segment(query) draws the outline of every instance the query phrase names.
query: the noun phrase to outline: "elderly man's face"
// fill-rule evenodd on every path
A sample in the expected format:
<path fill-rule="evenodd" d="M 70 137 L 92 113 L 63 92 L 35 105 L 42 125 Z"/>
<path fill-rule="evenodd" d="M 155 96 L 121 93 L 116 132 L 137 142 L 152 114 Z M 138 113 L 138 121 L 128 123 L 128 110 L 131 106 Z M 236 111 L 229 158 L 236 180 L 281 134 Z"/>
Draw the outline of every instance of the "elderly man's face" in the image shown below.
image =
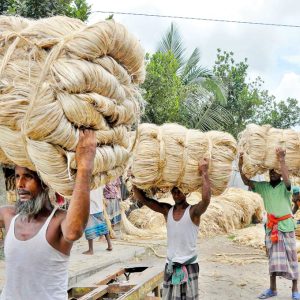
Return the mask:
<path fill-rule="evenodd" d="M 15 175 L 17 194 L 20 201 L 26 201 L 34 199 L 40 194 L 42 190 L 41 183 L 36 173 L 26 168 L 22 167 L 16 166 L 15 171 Z"/>

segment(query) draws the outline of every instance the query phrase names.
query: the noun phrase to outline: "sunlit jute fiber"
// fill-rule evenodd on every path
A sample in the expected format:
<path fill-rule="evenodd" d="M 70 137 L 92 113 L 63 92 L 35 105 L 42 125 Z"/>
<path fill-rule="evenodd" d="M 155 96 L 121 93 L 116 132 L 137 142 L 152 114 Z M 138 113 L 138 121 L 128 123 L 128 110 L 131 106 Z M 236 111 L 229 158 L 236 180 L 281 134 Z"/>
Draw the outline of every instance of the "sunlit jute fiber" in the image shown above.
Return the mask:
<path fill-rule="evenodd" d="M 240 189 L 236 188 L 228 188 L 222 195 L 213 197 L 206 211 L 201 217 L 199 232 L 199 236 L 205 237 L 231 233 L 236 230 L 249 226 L 254 219 L 257 223 L 262 220 L 263 208 L 263 200 L 258 194 Z M 123 230 L 128 235 L 137 236 L 144 239 L 149 238 L 161 238 L 161 236 L 166 236 L 166 224 L 164 216 L 160 213 L 155 212 L 151 210 L 146 206 L 132 211 L 127 219 L 125 213 L 122 217 Z M 192 205 L 201 202 L 201 193 L 195 192 L 187 197 L 187 202 Z M 159 202 L 168 203 L 174 206 L 174 201 L 171 195 L 169 197 L 159 199 Z"/>
<path fill-rule="evenodd" d="M 79 20 L 61 16 L 37 20 L 28 20 L 23 18 L 2 16 L 0 20 L 0 163 L 23 166 L 38 172 L 45 183 L 64 196 L 71 196 L 76 170 L 75 151 L 79 136 L 79 128 L 88 128 L 96 130 L 98 144 L 93 173 L 92 188 L 109 181 L 123 172 L 129 156 L 129 133 L 131 126 L 138 118 L 141 99 L 138 85 L 144 81 L 145 74 L 144 61 L 144 52 L 139 43 L 123 26 L 111 20 L 99 22 L 89 26 Z"/>
<path fill-rule="evenodd" d="M 152 124 L 143 124 L 139 127 L 138 142 L 134 151 L 133 163 L 132 165 L 133 183 L 140 188 L 147 189 L 154 187 L 167 190 L 175 186 L 185 193 L 198 190 L 202 186 L 201 177 L 198 170 L 199 161 L 203 158 L 209 158 L 209 175 L 212 187 L 212 193 L 215 195 L 221 194 L 227 186 L 232 170 L 232 162 L 235 158 L 236 154 L 236 141 L 229 133 L 215 131 L 205 132 L 188 129 L 177 124 L 166 124 L 159 126 Z"/>
<path fill-rule="evenodd" d="M 300 134 L 294 130 L 288 129 L 279 129 L 273 128 L 269 125 L 265 125 L 261 126 L 253 124 L 249 124 L 244 131 L 240 133 L 239 137 L 238 148 L 239 152 L 244 152 L 244 159 L 243 170 L 246 176 L 250 178 L 258 174 L 262 174 L 271 169 L 274 169 L 280 172 L 279 162 L 276 156 L 276 148 L 280 147 L 286 150 L 286 157 L 285 159 L 290 175 L 298 177 L 300 176 Z"/>

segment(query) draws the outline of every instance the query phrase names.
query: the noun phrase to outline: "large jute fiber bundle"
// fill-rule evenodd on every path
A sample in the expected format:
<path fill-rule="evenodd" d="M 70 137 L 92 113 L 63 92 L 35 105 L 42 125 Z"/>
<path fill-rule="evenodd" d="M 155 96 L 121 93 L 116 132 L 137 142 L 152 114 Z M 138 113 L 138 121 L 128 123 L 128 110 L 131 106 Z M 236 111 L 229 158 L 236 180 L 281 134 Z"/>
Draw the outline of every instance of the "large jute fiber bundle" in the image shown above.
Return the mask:
<path fill-rule="evenodd" d="M 137 85 L 143 81 L 145 76 L 144 59 L 144 52 L 139 43 L 123 26 L 111 20 L 101 22 L 88 26 L 79 20 L 60 16 L 51 18 L 36 20 L 27 20 L 22 18 L 1 16 L 0 22 L 0 163 L 23 166 L 38 172 L 45 183 L 64 196 L 71 196 L 76 172 L 75 150 L 79 137 L 79 128 L 88 128 L 96 130 L 98 145 L 94 164 L 92 189 L 122 174 L 129 156 L 129 130 L 139 114 L 139 104 L 141 97 Z"/>
<path fill-rule="evenodd" d="M 211 202 L 205 213 L 201 217 L 199 232 L 199 236 L 204 237 L 213 236 L 223 234 L 231 233 L 236 230 L 249 226 L 254 219 L 258 222 L 262 221 L 263 207 L 263 203 L 262 199 L 258 194 L 240 189 L 236 188 L 228 188 L 221 196 L 212 197 Z M 159 236 L 166 234 L 166 224 L 164 216 L 162 214 L 155 212 L 145 206 L 131 212 L 128 218 L 123 224 L 124 231 L 128 235 L 138 236 L 142 239 L 152 237 L 154 239 Z M 187 198 L 187 202 L 192 205 L 198 203 L 201 199 L 201 194 L 197 192 L 193 192 Z M 169 197 L 159 199 L 159 201 L 173 205 L 174 201 L 170 195 Z"/>
<path fill-rule="evenodd" d="M 138 141 L 134 152 L 132 170 L 134 184 L 143 189 L 148 189 L 152 187 L 157 187 L 163 190 L 167 190 L 175 186 L 185 193 L 198 190 L 202 184 L 198 169 L 198 163 L 203 158 L 207 158 L 210 160 L 209 171 L 209 175 L 212 186 L 212 192 L 216 195 L 221 194 L 227 186 L 232 170 L 232 162 L 235 158 L 236 152 L 236 141 L 230 134 L 216 131 L 205 132 L 201 132 L 197 130 L 189 130 L 184 127 L 177 124 L 165 124 L 161 126 L 145 123 L 140 126 L 138 134 Z"/>
<path fill-rule="evenodd" d="M 257 174 L 262 174 L 271 169 L 279 170 L 280 166 L 276 156 L 276 148 L 280 147 L 286 150 L 286 163 L 291 175 L 298 176 L 300 175 L 300 134 L 293 130 L 289 129 L 277 129 L 273 128 L 269 125 L 265 125 L 261 126 L 253 124 L 249 124 L 244 131 L 240 133 L 239 137 L 238 148 L 239 152 L 244 152 L 244 159 L 243 170 L 247 177 L 251 178 Z"/>

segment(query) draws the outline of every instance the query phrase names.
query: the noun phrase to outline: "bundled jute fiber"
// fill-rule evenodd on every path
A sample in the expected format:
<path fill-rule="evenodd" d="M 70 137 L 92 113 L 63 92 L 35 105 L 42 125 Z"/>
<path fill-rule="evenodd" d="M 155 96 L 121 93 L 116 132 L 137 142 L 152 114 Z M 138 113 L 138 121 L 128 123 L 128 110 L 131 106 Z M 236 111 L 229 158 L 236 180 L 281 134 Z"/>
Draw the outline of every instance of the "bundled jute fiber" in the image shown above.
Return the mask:
<path fill-rule="evenodd" d="M 212 197 L 211 202 L 206 212 L 201 217 L 199 232 L 199 237 L 206 237 L 229 233 L 247 226 L 251 224 L 251 223 L 254 218 L 258 222 L 262 220 L 263 206 L 263 202 L 261 198 L 258 194 L 235 188 L 229 188 L 221 196 Z M 132 234 L 144 238 L 143 232 L 147 238 L 152 235 L 155 240 L 159 233 L 165 234 L 166 226 L 165 218 L 162 214 L 155 212 L 145 206 L 131 212 L 124 226 L 124 230 L 128 235 Z M 201 199 L 201 194 L 195 192 L 188 196 L 187 202 L 192 205 L 198 203 Z M 174 203 L 172 196 L 159 199 L 159 201 L 173 205 Z M 133 234 L 136 230 L 137 233 Z M 136 229 L 133 229 L 133 225 Z"/>
<path fill-rule="evenodd" d="M 23 166 L 38 172 L 45 183 L 64 196 L 71 196 L 76 172 L 75 150 L 79 137 L 79 128 L 88 128 L 96 130 L 98 144 L 94 166 L 92 184 L 94 188 L 120 175 L 123 171 L 129 156 L 129 131 L 131 126 L 137 119 L 141 97 L 137 85 L 143 81 L 145 76 L 144 59 L 144 52 L 139 43 L 123 26 L 111 20 L 101 22 L 88 26 L 79 20 L 60 16 L 37 20 L 27 20 L 22 18 L 1 16 L 0 22 L 0 163 Z"/>
<path fill-rule="evenodd" d="M 242 229 L 238 230 L 234 233 L 234 237 L 233 241 L 239 244 L 253 247 L 259 249 L 264 249 L 265 247 L 265 230 L 263 224 L 257 224 L 257 225 Z"/>
<path fill-rule="evenodd" d="M 239 136 L 238 147 L 239 152 L 244 152 L 244 158 L 243 171 L 247 177 L 251 178 L 257 174 L 262 174 L 271 169 L 279 171 L 280 167 L 276 155 L 276 148 L 280 147 L 286 150 L 286 163 L 291 175 L 299 177 L 300 173 L 300 134 L 293 130 L 289 129 L 277 129 L 273 128 L 269 125 L 265 125 L 261 126 L 253 124 L 249 124 L 243 132 L 241 132 Z"/>
<path fill-rule="evenodd" d="M 155 238 L 157 239 L 161 239 L 166 237 L 166 228 L 162 226 L 155 226 L 151 228 L 141 228 L 132 223 L 127 217 L 125 213 L 125 212 L 129 207 L 130 204 L 125 201 L 121 202 L 121 224 L 122 238 L 126 240 L 134 239 L 138 238 L 143 239 L 151 239 Z M 151 209 L 146 208 L 146 212 L 147 211 Z M 158 215 L 162 216 L 161 214 Z"/>
<path fill-rule="evenodd" d="M 255 226 L 253 226 L 239 230 L 234 233 L 235 234 L 234 241 L 235 242 L 239 244 L 249 246 L 260 249 L 265 249 L 265 230 L 262 224 L 258 224 Z M 300 242 L 297 236 L 296 244 L 296 248 L 298 255 L 298 263 L 300 260 Z"/>
<path fill-rule="evenodd" d="M 134 184 L 143 189 L 148 189 L 152 187 L 157 187 L 166 191 L 176 185 L 182 191 L 186 193 L 198 190 L 202 184 L 198 169 L 198 163 L 203 158 L 207 158 L 210 160 L 209 171 L 213 194 L 217 195 L 222 193 L 227 186 L 232 170 L 232 162 L 235 158 L 236 152 L 236 141 L 230 134 L 222 132 L 212 131 L 203 133 L 197 130 L 189 130 L 184 127 L 177 124 L 165 124 L 161 126 L 157 126 L 153 124 L 142 124 L 139 129 L 138 136 L 138 141 L 134 153 L 132 169 L 133 179 Z"/>

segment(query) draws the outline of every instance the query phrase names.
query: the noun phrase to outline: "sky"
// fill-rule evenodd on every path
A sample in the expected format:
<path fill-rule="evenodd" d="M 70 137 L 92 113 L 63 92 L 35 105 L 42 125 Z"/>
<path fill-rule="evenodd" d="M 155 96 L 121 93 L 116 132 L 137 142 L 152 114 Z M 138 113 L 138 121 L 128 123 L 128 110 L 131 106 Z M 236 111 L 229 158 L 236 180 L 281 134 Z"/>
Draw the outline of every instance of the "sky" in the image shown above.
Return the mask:
<path fill-rule="evenodd" d="M 249 81 L 259 76 L 264 80 L 264 87 L 279 100 L 284 100 L 291 96 L 300 100 L 300 28 L 262 26 L 254 25 L 176 19 L 121 15 L 115 14 L 114 19 L 127 27 L 140 41 L 146 52 L 154 53 L 157 48 L 159 41 L 172 22 L 176 23 L 187 49 L 187 54 L 191 53 L 196 46 L 200 49 L 201 57 L 201 65 L 211 68 L 215 61 L 218 48 L 233 52 L 237 61 L 247 57 L 249 65 Z M 109 14 L 98 13 L 95 11 L 106 11 L 140 13 L 177 16 L 245 21 L 296 25 L 300 25 L 300 1 L 296 0 L 198 0 L 171 1 L 167 0 L 110 0 L 106 1 L 92 0 L 86 0 L 92 7 L 92 14 L 89 19 L 89 24 L 105 19 Z"/>

